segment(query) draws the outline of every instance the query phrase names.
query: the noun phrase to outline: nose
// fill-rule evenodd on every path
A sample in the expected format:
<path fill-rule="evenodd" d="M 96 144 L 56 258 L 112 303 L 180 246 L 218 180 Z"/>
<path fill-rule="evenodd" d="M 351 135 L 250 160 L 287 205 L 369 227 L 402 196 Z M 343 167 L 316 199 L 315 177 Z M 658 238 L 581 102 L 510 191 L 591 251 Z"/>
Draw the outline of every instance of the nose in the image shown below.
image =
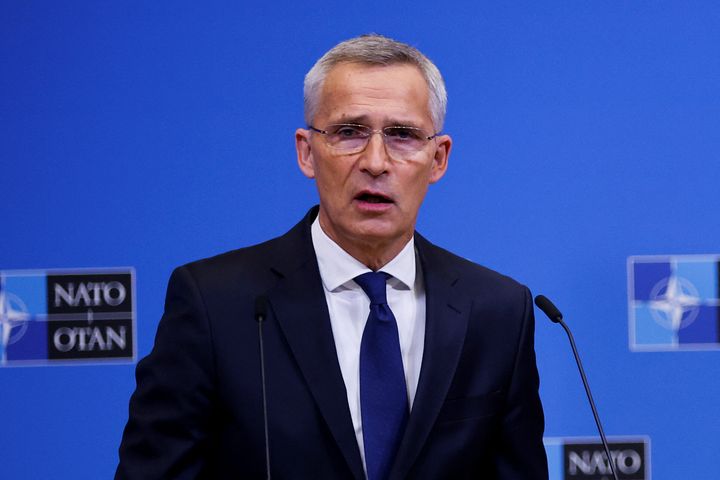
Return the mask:
<path fill-rule="evenodd" d="M 379 176 L 387 171 L 390 160 L 384 141 L 382 132 L 373 132 L 369 139 L 366 147 L 360 156 L 359 162 L 359 166 L 362 171 L 365 171 L 374 176 Z"/>

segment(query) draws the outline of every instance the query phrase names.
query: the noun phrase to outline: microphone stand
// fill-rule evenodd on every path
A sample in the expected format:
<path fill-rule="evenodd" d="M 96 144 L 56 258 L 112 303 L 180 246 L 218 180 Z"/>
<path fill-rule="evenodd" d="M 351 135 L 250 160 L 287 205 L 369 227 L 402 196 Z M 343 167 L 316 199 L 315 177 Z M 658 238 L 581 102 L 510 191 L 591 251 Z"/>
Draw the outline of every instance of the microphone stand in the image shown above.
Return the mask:
<path fill-rule="evenodd" d="M 606 437 L 592 396 L 587 378 L 572 334 L 569 328 L 563 320 L 562 315 L 555 305 L 546 297 L 542 295 L 538 295 L 535 299 L 535 303 L 548 317 L 552 321 L 561 325 L 565 331 L 569 339 L 571 346 L 581 377 L 585 391 L 591 407 L 595 422 L 597 426 L 614 480 L 618 480 L 614 464 Z"/>

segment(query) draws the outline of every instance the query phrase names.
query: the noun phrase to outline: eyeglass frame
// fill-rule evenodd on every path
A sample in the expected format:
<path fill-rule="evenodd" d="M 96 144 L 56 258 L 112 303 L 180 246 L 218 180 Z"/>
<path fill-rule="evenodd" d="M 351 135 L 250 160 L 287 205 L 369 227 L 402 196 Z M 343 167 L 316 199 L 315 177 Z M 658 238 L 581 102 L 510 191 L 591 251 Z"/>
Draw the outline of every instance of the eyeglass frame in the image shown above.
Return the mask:
<path fill-rule="evenodd" d="M 375 134 L 382 134 L 383 144 L 387 150 L 387 145 L 386 140 L 387 136 L 385 130 L 389 128 L 403 128 L 420 132 L 422 134 L 420 138 L 421 138 L 427 142 L 438 137 L 442 132 L 439 131 L 430 136 L 426 136 L 424 131 L 417 127 L 398 125 L 389 126 L 378 129 L 373 129 L 367 125 L 347 123 L 347 124 L 340 123 L 338 124 L 329 124 L 326 128 L 333 126 L 340 126 L 361 127 L 367 129 L 369 132 L 366 143 L 362 149 L 344 154 L 345 155 L 352 155 L 364 152 L 370 142 L 370 138 Z M 326 130 L 319 129 L 311 125 L 307 125 L 307 128 L 312 131 L 324 135 L 329 148 L 337 151 L 338 149 L 334 147 L 327 142 L 327 136 L 331 134 Z M 415 152 L 413 153 L 421 152 L 421 149 Z"/>

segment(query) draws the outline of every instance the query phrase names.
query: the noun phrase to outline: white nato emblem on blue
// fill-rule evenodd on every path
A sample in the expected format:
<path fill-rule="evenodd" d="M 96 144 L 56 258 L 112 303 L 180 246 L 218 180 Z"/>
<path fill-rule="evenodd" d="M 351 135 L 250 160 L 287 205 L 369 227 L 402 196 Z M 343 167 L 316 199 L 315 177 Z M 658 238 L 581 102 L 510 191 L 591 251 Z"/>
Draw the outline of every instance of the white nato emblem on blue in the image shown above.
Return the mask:
<path fill-rule="evenodd" d="M 720 255 L 664 255 L 660 256 L 636 256 L 628 258 L 629 345 L 631 350 L 638 351 L 704 350 L 720 348 Z"/>
<path fill-rule="evenodd" d="M 668 329 L 675 331 L 688 327 L 697 319 L 701 302 L 697 288 L 688 279 L 674 275 L 658 282 L 650 292 L 651 299 L 648 303 L 654 320 L 660 325 Z"/>
<path fill-rule="evenodd" d="M 7 360 L 6 357 L 7 346 L 15 343 L 20 340 L 27 330 L 30 317 L 28 309 L 23 301 L 18 296 L 8 292 L 0 287 L 0 345 L 3 363 Z"/>

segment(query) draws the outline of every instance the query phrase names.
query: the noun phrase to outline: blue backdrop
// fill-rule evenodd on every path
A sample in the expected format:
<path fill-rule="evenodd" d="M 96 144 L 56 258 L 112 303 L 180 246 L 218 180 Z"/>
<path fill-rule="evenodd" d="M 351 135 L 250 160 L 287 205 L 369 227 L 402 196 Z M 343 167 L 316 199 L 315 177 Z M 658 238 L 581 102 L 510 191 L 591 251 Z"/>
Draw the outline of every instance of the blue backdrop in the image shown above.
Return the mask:
<path fill-rule="evenodd" d="M 714 1 L 452 2 L 339 2 L 36 2 L 5 0 L 0 13 L 0 269 L 133 266 L 137 273 L 137 346 L 140 357 L 149 352 L 161 312 L 167 278 L 175 265 L 283 234 L 317 199 L 314 187 L 296 168 L 293 133 L 302 123 L 302 77 L 317 57 L 338 41 L 373 30 L 417 46 L 436 62 L 446 78 L 450 104 L 445 130 L 455 138 L 448 175 L 430 190 L 417 228 L 431 240 L 463 256 L 510 275 L 554 299 L 574 329 L 608 434 L 650 436 L 654 480 L 717 479 L 714 452 L 719 432 L 720 362 L 719 352 L 631 353 L 628 348 L 626 260 L 629 255 L 719 253 L 720 105 L 720 6 Z M 111 477 L 134 380 L 134 365 L 0 368 L 0 477 L 13 479 L 58 478 L 94 479 Z M 538 316 L 537 349 L 548 436 L 592 436 L 596 431 L 563 331 Z"/>

